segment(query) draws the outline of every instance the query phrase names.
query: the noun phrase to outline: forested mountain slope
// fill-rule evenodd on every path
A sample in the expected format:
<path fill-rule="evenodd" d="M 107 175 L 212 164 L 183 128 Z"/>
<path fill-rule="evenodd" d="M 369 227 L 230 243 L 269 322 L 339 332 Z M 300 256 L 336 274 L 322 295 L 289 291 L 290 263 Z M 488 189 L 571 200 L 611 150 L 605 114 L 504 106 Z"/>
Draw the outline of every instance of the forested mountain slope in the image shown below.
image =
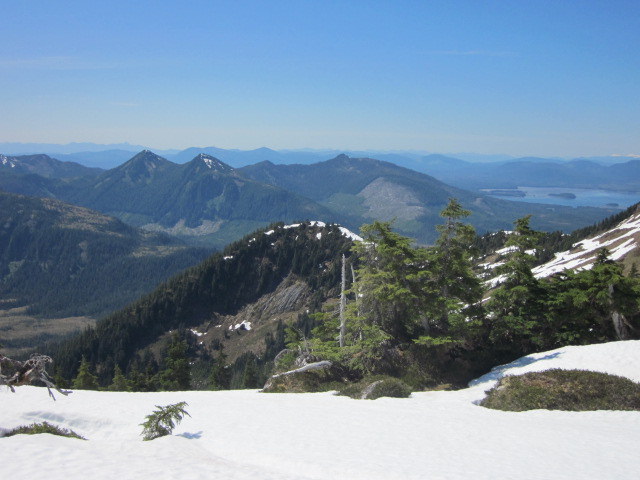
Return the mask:
<path fill-rule="evenodd" d="M 117 216 L 132 224 L 150 229 L 167 231 L 174 234 L 193 235 L 221 234 L 222 229 L 232 229 L 234 225 L 242 226 L 241 230 L 267 224 L 273 221 L 290 221 L 308 218 L 325 218 L 333 216 L 329 211 L 308 199 L 276 187 L 249 180 L 238 175 L 233 168 L 208 155 L 198 155 L 189 163 L 177 165 L 147 151 L 139 154 L 121 166 L 98 177 L 93 184 L 79 191 L 74 201 Z"/>
<path fill-rule="evenodd" d="M 222 253 L 217 253 L 199 265 L 175 277 L 138 301 L 111 315 L 77 337 L 64 342 L 54 350 L 58 372 L 68 379 L 75 375 L 82 355 L 95 366 L 102 379 L 109 379 L 116 363 L 125 371 L 135 367 L 143 370 L 155 362 L 143 351 L 158 351 L 160 341 L 166 341 L 170 331 L 192 329 L 188 339 L 192 357 L 209 359 L 223 346 L 233 355 L 232 360 L 248 350 L 263 357 L 270 347 L 271 359 L 283 346 L 283 338 L 278 339 L 279 348 L 273 346 L 279 320 L 294 321 L 310 309 L 316 309 L 327 297 L 337 295 L 340 271 L 340 256 L 349 251 L 353 241 L 337 227 L 306 223 L 291 227 L 275 226 L 269 231 L 262 230 L 228 246 Z M 243 345 L 234 347 L 234 343 L 241 338 Z M 280 336 L 284 332 L 280 323 Z"/>
<path fill-rule="evenodd" d="M 103 170 L 99 168 L 92 168 L 70 161 L 63 162 L 44 154 L 13 156 L 8 156 L 0 154 L 0 171 L 22 174 L 36 174 L 48 178 L 73 178 L 87 176 L 98 176 Z"/>
<path fill-rule="evenodd" d="M 142 231 L 100 213 L 54 200 L 28 197 L 0 192 L 0 299 L 3 310 L 12 309 L 36 317 L 98 316 L 121 307 L 147 292 L 160 282 L 181 270 L 202 260 L 211 250 L 188 247 L 169 237 Z"/>
<path fill-rule="evenodd" d="M 343 218 L 308 198 L 271 185 L 254 181 L 238 174 L 233 168 L 206 154 L 199 154 L 189 163 L 178 165 L 148 151 L 142 151 L 120 166 L 97 175 L 70 180 L 44 178 L 38 175 L 15 172 L 0 173 L 0 188 L 16 193 L 55 198 L 94 209 L 119 218 L 127 223 L 152 231 L 165 232 L 204 245 L 221 247 L 251 231 L 275 221 L 291 221 L 307 219 L 339 220 Z"/>

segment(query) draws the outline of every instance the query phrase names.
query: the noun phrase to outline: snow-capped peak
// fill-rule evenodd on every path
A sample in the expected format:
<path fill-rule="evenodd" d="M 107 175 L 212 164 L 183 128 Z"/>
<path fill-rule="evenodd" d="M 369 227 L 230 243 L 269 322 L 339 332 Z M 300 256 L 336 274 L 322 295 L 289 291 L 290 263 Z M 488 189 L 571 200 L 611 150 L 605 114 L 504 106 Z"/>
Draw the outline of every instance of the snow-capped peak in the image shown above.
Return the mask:
<path fill-rule="evenodd" d="M 196 158 L 197 160 L 203 162 L 208 169 L 220 171 L 225 172 L 230 172 L 234 170 L 233 168 L 214 157 L 206 154 L 200 153 Z"/>

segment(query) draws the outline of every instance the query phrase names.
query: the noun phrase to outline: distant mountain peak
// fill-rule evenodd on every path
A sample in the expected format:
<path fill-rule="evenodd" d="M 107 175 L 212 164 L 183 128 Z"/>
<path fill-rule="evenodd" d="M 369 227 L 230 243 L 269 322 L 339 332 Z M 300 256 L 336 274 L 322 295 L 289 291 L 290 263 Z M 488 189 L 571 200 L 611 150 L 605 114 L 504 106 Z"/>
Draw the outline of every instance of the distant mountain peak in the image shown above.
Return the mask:
<path fill-rule="evenodd" d="M 131 158 L 162 158 L 153 152 L 145 149 L 141 151 L 133 157 Z"/>
<path fill-rule="evenodd" d="M 129 160 L 112 171 L 123 173 L 128 180 L 133 183 L 145 183 L 159 171 L 164 170 L 174 164 L 164 158 L 148 150 L 143 150 L 134 156 Z"/>
<path fill-rule="evenodd" d="M 192 160 L 197 165 L 204 164 L 208 169 L 224 173 L 230 173 L 234 171 L 234 168 L 214 157 L 207 154 L 201 153 Z"/>
<path fill-rule="evenodd" d="M 170 164 L 173 163 L 149 150 L 142 150 L 142 151 L 133 156 L 130 160 L 124 163 L 121 167 L 135 165 L 145 165 L 149 168 L 154 168 L 158 167 L 162 165 Z"/>

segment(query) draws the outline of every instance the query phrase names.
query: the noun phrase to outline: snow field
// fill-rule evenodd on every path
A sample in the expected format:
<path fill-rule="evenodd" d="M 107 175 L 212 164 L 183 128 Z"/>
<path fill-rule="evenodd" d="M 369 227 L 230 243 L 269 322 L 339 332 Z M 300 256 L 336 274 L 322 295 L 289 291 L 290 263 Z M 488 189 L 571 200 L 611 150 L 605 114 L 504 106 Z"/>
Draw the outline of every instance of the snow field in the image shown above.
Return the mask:
<path fill-rule="evenodd" d="M 90 439 L 86 442 L 48 435 L 18 436 L 0 439 L 1 478 L 22 479 L 215 479 L 501 479 L 635 479 L 640 468 L 640 459 L 632 446 L 640 444 L 640 412 L 580 412 L 536 411 L 517 413 L 495 411 L 474 405 L 501 375 L 553 368 L 580 368 L 619 374 L 640 381 L 640 340 L 567 348 L 531 355 L 496 369 L 473 382 L 469 388 L 453 392 L 420 392 L 407 399 L 354 400 L 329 394 L 265 394 L 255 391 L 128 393 L 78 391 L 53 403 L 42 388 L 20 387 L 14 395 L 7 390 L 0 391 L 0 426 L 7 428 L 44 420 L 68 428 Z M 186 417 L 171 436 L 143 443 L 139 423 L 158 406 L 185 400 L 191 417 Z"/>

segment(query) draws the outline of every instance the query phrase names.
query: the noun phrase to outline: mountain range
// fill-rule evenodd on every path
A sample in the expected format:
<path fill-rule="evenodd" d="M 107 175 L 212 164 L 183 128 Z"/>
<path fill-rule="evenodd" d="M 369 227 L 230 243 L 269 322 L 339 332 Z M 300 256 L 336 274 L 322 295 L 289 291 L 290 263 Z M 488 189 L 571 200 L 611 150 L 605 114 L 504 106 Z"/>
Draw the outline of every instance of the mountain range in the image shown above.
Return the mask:
<path fill-rule="evenodd" d="M 547 159 L 525 158 L 503 162 L 483 163 L 474 163 L 440 155 L 430 155 L 422 158 L 419 165 L 416 169 L 430 174 L 446 183 L 454 184 L 462 188 L 474 190 L 487 189 L 514 189 L 520 186 L 541 187 L 556 187 L 601 189 L 634 192 L 640 192 L 640 159 L 628 159 L 624 162 L 606 165 L 587 159 L 578 159 L 567 162 L 550 161 Z"/>
<path fill-rule="evenodd" d="M 70 164 L 49 158 L 47 165 L 48 176 L 34 174 L 34 168 L 24 173 L 7 164 L 26 163 L 23 157 L 3 157 L 7 163 L 0 171 L 0 189 L 16 193 L 55 198 L 115 216 L 132 225 L 179 236 L 193 243 L 221 247 L 255 229 L 274 221 L 317 220 L 340 223 L 354 230 L 374 219 L 396 220 L 397 229 L 423 243 L 432 243 L 436 234 L 433 227 L 440 222 L 439 213 L 451 197 L 455 197 L 473 213 L 469 221 L 481 232 L 510 228 L 514 219 L 533 213 L 533 224 L 537 229 L 570 231 L 595 222 L 610 214 L 613 210 L 523 204 L 496 199 L 450 186 L 430 176 L 380 160 L 340 155 L 331 160 L 305 165 L 277 165 L 272 162 L 264 162 L 237 169 L 206 153 L 200 153 L 187 163 L 176 164 L 145 149 L 120 166 L 100 173 L 93 169 L 79 177 L 62 170 Z"/>

